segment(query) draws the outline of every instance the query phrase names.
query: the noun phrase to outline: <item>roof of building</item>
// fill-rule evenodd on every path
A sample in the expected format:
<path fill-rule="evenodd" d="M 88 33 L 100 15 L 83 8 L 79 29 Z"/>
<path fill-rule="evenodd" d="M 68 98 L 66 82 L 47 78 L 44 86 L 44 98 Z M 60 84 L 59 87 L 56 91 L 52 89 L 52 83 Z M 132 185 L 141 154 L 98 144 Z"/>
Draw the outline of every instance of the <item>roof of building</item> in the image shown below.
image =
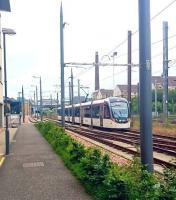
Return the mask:
<path fill-rule="evenodd" d="M 102 95 L 104 94 L 110 96 L 114 95 L 113 94 L 113 90 L 107 89 L 101 89 L 99 90 Z"/>
<path fill-rule="evenodd" d="M 156 85 L 155 84 L 155 80 L 157 84 L 163 85 L 163 77 L 159 76 L 152 76 L 152 84 Z M 168 76 L 168 86 L 173 87 L 171 86 L 176 87 L 176 76 Z"/>
<path fill-rule="evenodd" d="M 127 92 L 128 88 L 128 86 L 126 85 L 117 85 L 121 91 L 126 92 Z M 137 93 L 138 89 L 137 90 L 137 85 L 131 85 L 131 92 L 133 93 Z"/>
<path fill-rule="evenodd" d="M 94 96 L 98 95 L 99 91 L 102 95 L 113 96 L 113 90 L 107 89 L 99 89 L 101 90 L 97 90 L 92 93 L 92 96 Z"/>

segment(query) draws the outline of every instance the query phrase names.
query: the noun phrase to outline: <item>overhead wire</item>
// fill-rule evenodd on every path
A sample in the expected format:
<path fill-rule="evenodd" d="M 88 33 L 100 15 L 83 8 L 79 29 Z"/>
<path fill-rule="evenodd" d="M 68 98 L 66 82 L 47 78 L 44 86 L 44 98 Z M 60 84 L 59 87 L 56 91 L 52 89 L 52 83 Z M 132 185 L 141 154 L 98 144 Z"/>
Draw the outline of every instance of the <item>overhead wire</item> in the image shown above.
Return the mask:
<path fill-rule="evenodd" d="M 154 42 L 151 43 L 152 46 L 160 43 L 163 42 L 163 39 L 159 39 L 161 40 L 158 40 Z M 117 54 L 117 58 L 123 57 L 128 55 L 126 54 L 128 53 L 122 53 L 118 55 Z M 168 39 L 172 39 L 172 38 L 176 37 L 176 34 L 169 36 Z M 138 52 L 139 50 L 139 48 L 135 48 L 137 49 L 132 50 L 132 53 Z"/>
<path fill-rule="evenodd" d="M 158 17 L 160 15 L 173 4 L 176 2 L 176 0 L 174 0 L 171 2 L 162 9 L 157 13 L 150 19 L 152 21 Z M 121 42 L 115 47 L 110 51 L 109 52 L 107 55 L 108 55 L 115 51 L 116 50 L 122 45 L 127 42 L 127 39 L 126 39 Z M 132 36 L 133 36 L 140 30 L 137 29 L 136 31 L 132 32 Z"/>
<path fill-rule="evenodd" d="M 152 17 L 151 20 L 152 21 L 158 17 L 160 15 L 172 5 L 176 2 L 176 0 L 173 0 Z M 120 47 L 128 41 L 127 38 L 121 42 L 115 47 L 110 51 L 109 51 L 107 55 L 109 55 Z M 84 74 L 94 67 L 94 65 L 89 67 L 87 68 L 89 69 L 83 70 L 77 74 L 76 75 L 75 77 L 79 77 L 83 74 Z M 152 45 L 158 44 L 159 43 L 163 41 L 163 39 L 162 39 L 160 40 L 159 40 L 155 42 L 152 43 Z M 158 54 L 154 56 L 152 56 L 152 59 L 157 57 L 161 55 L 161 53 Z M 124 53 L 120 55 L 119 54 L 118 58 L 123 56 L 128 55 Z M 140 30 L 137 30 L 133 32 L 132 35 L 133 36 Z M 176 37 L 176 33 L 175 35 L 173 35 L 167 38 L 169 39 L 175 37 Z M 133 50 L 133 53 L 137 51 L 139 51 L 139 48 L 138 50 L 137 48 Z M 170 50 L 176 48 L 176 47 L 173 47 L 168 50 Z"/>

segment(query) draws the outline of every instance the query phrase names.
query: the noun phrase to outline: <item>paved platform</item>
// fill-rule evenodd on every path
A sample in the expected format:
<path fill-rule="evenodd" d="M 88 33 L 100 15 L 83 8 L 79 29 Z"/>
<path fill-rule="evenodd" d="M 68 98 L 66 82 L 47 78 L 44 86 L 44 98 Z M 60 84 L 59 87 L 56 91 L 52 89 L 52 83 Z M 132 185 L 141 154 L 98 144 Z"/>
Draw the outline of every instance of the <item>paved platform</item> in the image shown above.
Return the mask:
<path fill-rule="evenodd" d="M 4 164 L 0 167 L 0 199 L 3 200 L 90 200 L 91 198 L 85 191 L 84 189 L 76 179 L 64 165 L 62 161 L 53 151 L 47 142 L 32 124 L 28 123 L 29 124 L 22 124 L 17 131 L 15 136 L 14 141 L 11 146 L 10 155 L 6 157 Z"/>

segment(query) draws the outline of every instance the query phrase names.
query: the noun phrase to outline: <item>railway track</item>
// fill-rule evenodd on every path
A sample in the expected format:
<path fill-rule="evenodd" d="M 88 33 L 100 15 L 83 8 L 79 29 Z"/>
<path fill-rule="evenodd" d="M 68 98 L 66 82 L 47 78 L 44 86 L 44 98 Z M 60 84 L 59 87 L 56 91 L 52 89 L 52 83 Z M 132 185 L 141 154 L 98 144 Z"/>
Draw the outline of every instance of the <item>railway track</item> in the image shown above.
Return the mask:
<path fill-rule="evenodd" d="M 97 129 L 93 129 L 88 127 L 77 125 L 73 125 L 69 123 L 66 123 L 66 129 L 67 129 L 80 135 L 98 142 L 113 148 L 127 153 L 131 155 L 139 155 L 140 154 L 138 150 L 140 145 L 140 136 L 138 131 L 131 131 L 129 130 L 124 132 L 122 131 L 116 131 L 110 132 L 102 130 Z M 154 163 L 162 166 L 163 167 L 171 167 L 176 168 L 176 138 L 174 138 L 166 136 L 167 137 L 155 135 L 153 137 Z M 56 122 L 58 124 L 57 120 L 46 119 Z M 160 155 L 155 155 L 157 151 Z"/>
<path fill-rule="evenodd" d="M 77 128 L 79 127 L 74 127 L 68 126 L 66 128 L 71 131 L 75 132 L 83 136 L 91 139 L 104 144 L 108 146 L 112 147 L 115 149 L 123 151 L 129 154 L 139 156 L 139 153 L 135 147 L 133 148 L 124 146 L 124 145 L 119 144 L 112 142 L 114 141 L 114 135 L 112 139 L 112 136 L 111 138 L 106 136 L 101 132 L 101 134 L 93 130 L 93 133 L 92 130 L 87 130 Z M 157 164 L 161 165 L 164 167 L 172 167 L 176 168 L 176 164 L 173 162 L 169 162 L 163 159 L 162 159 L 155 157 L 154 158 L 154 163 Z M 131 144 L 130 140 L 125 139 L 124 141 L 122 138 L 121 142 Z M 157 148 L 156 147 L 154 148 L 158 150 L 157 151 L 164 153 L 162 152 L 166 151 L 161 148 Z M 168 155 L 170 153 L 176 155 L 176 152 L 174 152 L 166 150 Z M 118 138 L 115 138 L 118 142 L 119 141 Z M 134 141 L 132 145 L 135 145 Z"/>

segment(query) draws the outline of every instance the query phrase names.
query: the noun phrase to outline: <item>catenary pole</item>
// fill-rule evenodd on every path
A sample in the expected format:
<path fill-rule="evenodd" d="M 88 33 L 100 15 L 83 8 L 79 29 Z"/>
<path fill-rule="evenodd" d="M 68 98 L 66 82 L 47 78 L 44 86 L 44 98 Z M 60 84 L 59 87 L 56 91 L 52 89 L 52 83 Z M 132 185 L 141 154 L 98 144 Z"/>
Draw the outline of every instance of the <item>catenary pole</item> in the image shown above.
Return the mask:
<path fill-rule="evenodd" d="M 50 104 L 51 110 L 53 105 L 52 100 L 52 94 L 50 94 Z"/>
<path fill-rule="evenodd" d="M 95 90 L 99 90 L 100 89 L 99 76 L 99 56 L 97 51 L 95 54 Z"/>
<path fill-rule="evenodd" d="M 69 80 L 69 103 L 71 106 L 71 82 Z"/>
<path fill-rule="evenodd" d="M 138 82 L 137 84 L 137 95 L 138 93 L 137 99 L 138 105 L 137 110 L 137 114 L 140 115 L 140 86 Z"/>
<path fill-rule="evenodd" d="M 36 111 L 37 113 L 36 114 L 38 120 L 38 93 L 37 84 L 36 86 Z"/>
<path fill-rule="evenodd" d="M 131 117 L 131 31 L 128 31 L 128 95 L 129 109 L 129 117 Z"/>
<path fill-rule="evenodd" d="M 61 116 L 62 126 L 65 127 L 65 98 L 64 83 L 64 34 L 63 30 L 64 28 L 63 17 L 62 4 L 61 2 L 60 11 L 60 54 L 61 70 Z"/>
<path fill-rule="evenodd" d="M 21 120 L 22 106 L 21 97 L 20 96 L 21 92 L 18 92 L 19 106 L 19 125 L 21 125 Z"/>
<path fill-rule="evenodd" d="M 34 107 L 33 105 L 34 110 L 33 111 L 35 115 L 35 119 L 36 117 L 36 107 L 35 94 L 35 89 L 34 92 Z"/>
<path fill-rule="evenodd" d="M 140 71 L 139 75 L 140 85 L 140 139 L 141 161 L 148 171 L 151 172 L 153 171 L 153 154 L 152 133 L 152 109 L 151 76 L 151 40 L 150 19 L 150 0 L 138 0 L 139 8 L 139 67 Z"/>
<path fill-rule="evenodd" d="M 155 79 L 155 117 L 157 117 L 157 81 Z"/>
<path fill-rule="evenodd" d="M 80 105 L 80 112 L 79 110 L 80 114 L 78 115 L 82 116 L 80 115 L 81 113 L 81 104 L 80 91 L 80 80 L 78 78 L 78 102 Z M 79 116 L 79 123 L 81 123 L 81 118 Z"/>
<path fill-rule="evenodd" d="M 42 93 L 42 84 L 41 75 L 40 77 L 40 113 L 41 121 L 43 121 L 43 106 Z"/>
<path fill-rule="evenodd" d="M 23 124 L 25 121 L 25 105 L 24 94 L 24 90 L 22 85 L 22 110 L 23 120 Z"/>
<path fill-rule="evenodd" d="M 80 96 L 80 80 L 78 78 L 78 103 L 80 104 L 81 103 Z"/>
<path fill-rule="evenodd" d="M 71 68 L 71 98 L 72 112 L 72 123 L 74 123 L 74 91 L 73 86 L 74 88 L 73 83 L 73 73 Z"/>
<path fill-rule="evenodd" d="M 164 120 L 165 124 L 167 122 L 168 114 L 168 22 L 164 21 L 163 24 L 163 112 Z"/>
<path fill-rule="evenodd" d="M 58 93 L 57 91 L 57 110 L 59 105 Z"/>
<path fill-rule="evenodd" d="M 113 57 L 113 90 L 115 87 L 115 56 L 117 56 L 117 52 L 113 52 L 113 55 L 110 57 Z"/>

